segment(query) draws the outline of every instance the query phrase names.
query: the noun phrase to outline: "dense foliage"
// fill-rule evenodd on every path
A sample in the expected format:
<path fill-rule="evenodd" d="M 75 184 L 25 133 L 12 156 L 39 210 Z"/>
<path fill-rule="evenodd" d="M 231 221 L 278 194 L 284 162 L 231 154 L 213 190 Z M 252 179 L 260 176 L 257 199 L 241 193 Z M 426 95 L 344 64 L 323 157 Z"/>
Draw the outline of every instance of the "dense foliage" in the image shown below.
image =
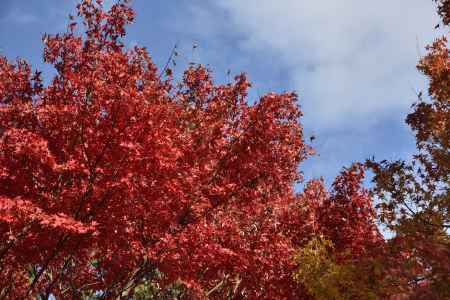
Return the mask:
<path fill-rule="evenodd" d="M 370 192 L 362 186 L 364 167 L 359 163 L 343 169 L 328 192 L 321 179 L 308 181 L 301 193 L 294 192 L 294 185 L 303 178 L 297 167 L 313 152 L 304 140 L 300 119 L 302 115 L 295 93 L 269 94 L 251 102 L 246 95 L 250 85 L 243 73 L 230 84 L 214 84 L 210 70 L 193 64 L 186 70 L 180 82 L 175 82 L 169 70 L 158 71 L 144 47 L 127 48 L 124 43 L 125 26 L 133 21 L 134 13 L 126 1 L 120 1 L 105 12 L 100 1 L 82 0 L 65 33 L 44 36 L 44 61 L 54 66 L 56 73 L 47 85 L 43 83 L 42 75 L 23 60 L 10 61 L 0 56 L 0 299 L 56 298 L 61 299 L 363 299 L 385 299 L 391 296 L 431 295 L 448 296 L 449 252 L 448 236 L 449 106 L 449 62 L 445 39 L 435 42 L 419 67 L 430 79 L 431 102 L 419 102 L 407 120 L 416 133 L 419 151 L 414 166 L 403 162 L 385 163 L 367 162 L 375 172 L 376 193 L 382 204 L 381 219 L 397 234 L 387 242 L 379 232 Z M 446 4 L 442 1 L 440 8 L 444 21 Z M 405 201 L 415 201 L 412 209 Z"/>

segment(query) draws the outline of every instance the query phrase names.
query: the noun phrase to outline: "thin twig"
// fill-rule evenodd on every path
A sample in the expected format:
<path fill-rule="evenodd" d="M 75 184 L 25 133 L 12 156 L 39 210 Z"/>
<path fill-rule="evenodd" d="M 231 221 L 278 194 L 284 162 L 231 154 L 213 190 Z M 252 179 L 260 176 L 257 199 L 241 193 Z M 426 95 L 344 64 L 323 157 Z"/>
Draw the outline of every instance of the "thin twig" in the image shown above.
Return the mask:
<path fill-rule="evenodd" d="M 177 42 L 172 49 L 167 61 L 159 76 L 160 79 L 164 73 L 165 73 L 168 68 L 170 63 L 173 59 L 174 55 L 175 57 L 178 42 Z"/>

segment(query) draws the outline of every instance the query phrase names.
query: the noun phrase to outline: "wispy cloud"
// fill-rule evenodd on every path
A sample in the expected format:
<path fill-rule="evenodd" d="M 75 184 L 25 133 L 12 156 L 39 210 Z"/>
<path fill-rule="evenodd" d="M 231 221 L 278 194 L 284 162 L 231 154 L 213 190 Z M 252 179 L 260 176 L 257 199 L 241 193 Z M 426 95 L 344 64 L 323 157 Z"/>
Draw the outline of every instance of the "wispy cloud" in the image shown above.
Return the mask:
<path fill-rule="evenodd" d="M 256 49 L 264 49 L 278 57 L 278 63 L 289 69 L 289 82 L 304 95 L 305 107 L 310 122 L 321 127 L 331 127 L 356 119 L 371 121 L 375 117 L 374 113 L 384 114 L 405 109 L 414 99 L 414 88 L 420 85 L 422 80 L 415 70 L 415 65 L 419 57 L 418 49 L 422 49 L 430 39 L 434 25 L 438 22 L 431 1 L 416 0 L 402 1 L 381 0 L 377 1 L 342 0 L 343 1 L 327 0 L 322 1 L 288 0 L 275 1 L 270 0 L 220 0 L 215 2 L 217 9 L 225 11 L 236 32 L 240 32 L 244 38 L 239 41 L 241 47 L 250 53 Z M 197 20 L 207 20 L 205 9 L 198 10 Z M 210 34 L 211 26 L 203 30 Z"/>
<path fill-rule="evenodd" d="M 190 31 L 207 42 L 205 55 L 213 62 L 234 65 L 243 70 L 249 70 L 258 86 L 264 88 L 277 86 L 276 90 L 285 89 L 295 89 L 300 95 L 302 108 L 305 114 L 303 121 L 306 133 L 316 135 L 315 147 L 320 156 L 308 161 L 300 168 L 305 171 L 306 178 L 324 176 L 329 183 L 342 166 L 356 160 L 361 161 L 374 155 L 378 158 L 406 158 L 414 148 L 414 141 L 403 121 L 418 91 L 426 87 L 426 80 L 415 68 L 424 48 L 438 33 L 433 28 L 439 22 L 432 1 L 417 0 L 399 1 L 385 0 L 371 1 L 349 0 L 325 0 L 321 1 L 299 0 L 219 0 L 212 2 L 193 0 L 190 4 L 189 15 L 183 10 L 176 22 L 181 31 Z"/>

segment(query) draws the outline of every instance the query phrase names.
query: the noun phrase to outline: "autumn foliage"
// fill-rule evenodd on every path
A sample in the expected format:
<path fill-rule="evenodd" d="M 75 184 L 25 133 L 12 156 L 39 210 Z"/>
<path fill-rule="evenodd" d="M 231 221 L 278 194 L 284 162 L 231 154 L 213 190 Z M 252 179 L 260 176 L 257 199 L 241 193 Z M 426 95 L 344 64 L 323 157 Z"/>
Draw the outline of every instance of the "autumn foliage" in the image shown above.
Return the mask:
<path fill-rule="evenodd" d="M 449 25 L 450 23 L 450 1 L 448 0 L 434 0 L 438 5 L 438 12 L 442 19 L 444 25 Z"/>
<path fill-rule="evenodd" d="M 296 193 L 293 186 L 303 178 L 298 167 L 313 151 L 304 141 L 300 119 L 302 115 L 295 93 L 269 94 L 251 102 L 246 95 L 250 84 L 243 73 L 230 84 L 214 84 L 210 70 L 194 64 L 184 72 L 181 82 L 175 82 L 170 73 L 158 70 L 144 47 L 127 48 L 123 41 L 126 25 L 132 23 L 134 14 L 127 1 L 120 1 L 105 12 L 100 1 L 83 0 L 77 7 L 77 16 L 71 17 L 66 33 L 44 36 L 44 60 L 55 67 L 56 75 L 45 85 L 41 74 L 22 60 L 12 62 L 0 56 L 0 298 L 12 299 L 47 298 L 51 295 L 59 299 L 170 299 L 322 299 L 316 295 L 332 295 L 338 299 L 354 299 L 369 296 L 385 298 L 393 293 L 378 265 L 390 247 L 376 227 L 376 216 L 369 191 L 362 186 L 364 168 L 360 163 L 344 169 L 328 191 L 321 180 L 309 180 L 301 193 Z M 423 159 L 431 158 L 430 167 L 442 183 L 448 180 L 448 153 L 428 142 L 430 136 L 448 145 L 448 118 L 440 120 L 434 129 L 425 128 L 428 135 L 418 140 L 428 152 Z M 442 41 L 436 44 L 420 66 L 427 75 L 448 73 L 448 55 Z M 436 82 L 430 89 L 437 106 L 417 106 L 441 119 L 441 110 L 448 114 L 448 93 Z M 329 278 L 328 291 L 318 291 L 314 279 Z M 446 243 L 442 252 L 424 253 L 442 261 L 448 250 Z M 340 275 L 312 272 L 318 264 Z M 423 133 L 413 113 L 408 119 L 418 133 Z M 435 60 L 447 62 L 445 69 L 432 67 Z M 446 162 L 443 168 L 432 168 Z"/>
<path fill-rule="evenodd" d="M 406 121 L 415 134 L 417 150 L 416 154 L 408 161 L 401 160 L 376 162 L 368 160 L 367 165 L 375 172 L 374 181 L 375 185 L 373 192 L 380 200 L 380 219 L 396 236 L 389 241 L 390 247 L 389 256 L 399 258 L 391 263 L 397 283 L 402 291 L 413 299 L 450 299 L 450 216 L 449 212 L 450 204 L 450 63 L 447 36 L 442 36 L 427 47 L 428 53 L 419 61 L 418 68 L 429 80 L 428 99 L 420 92 L 418 101 L 413 105 L 413 111 L 407 116 Z M 448 25 L 450 13 L 450 1 L 435 1 L 439 3 L 438 10 L 444 25 Z"/>

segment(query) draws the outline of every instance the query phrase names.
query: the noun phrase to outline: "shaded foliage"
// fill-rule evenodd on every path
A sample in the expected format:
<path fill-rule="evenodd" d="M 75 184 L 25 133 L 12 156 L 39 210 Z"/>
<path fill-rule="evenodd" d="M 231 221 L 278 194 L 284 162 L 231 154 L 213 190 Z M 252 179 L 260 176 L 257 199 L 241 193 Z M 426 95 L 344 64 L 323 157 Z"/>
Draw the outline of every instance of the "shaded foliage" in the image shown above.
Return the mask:
<path fill-rule="evenodd" d="M 380 162 L 368 161 L 367 165 L 375 172 L 373 193 L 381 200 L 379 207 L 381 221 L 396 235 L 390 242 L 391 256 L 400 258 L 393 263 L 398 283 L 402 290 L 412 298 L 425 299 L 447 299 L 450 295 L 450 239 L 449 235 L 450 223 L 450 96 L 450 62 L 447 37 L 443 36 L 427 47 L 428 53 L 419 61 L 418 68 L 429 80 L 428 99 L 423 99 L 422 94 L 414 105 L 413 110 L 406 118 L 406 122 L 415 133 L 417 152 L 409 161 L 400 160 L 391 162 L 385 161 Z M 450 7 L 448 1 L 439 1 L 438 11 L 446 25 L 449 21 Z"/>

